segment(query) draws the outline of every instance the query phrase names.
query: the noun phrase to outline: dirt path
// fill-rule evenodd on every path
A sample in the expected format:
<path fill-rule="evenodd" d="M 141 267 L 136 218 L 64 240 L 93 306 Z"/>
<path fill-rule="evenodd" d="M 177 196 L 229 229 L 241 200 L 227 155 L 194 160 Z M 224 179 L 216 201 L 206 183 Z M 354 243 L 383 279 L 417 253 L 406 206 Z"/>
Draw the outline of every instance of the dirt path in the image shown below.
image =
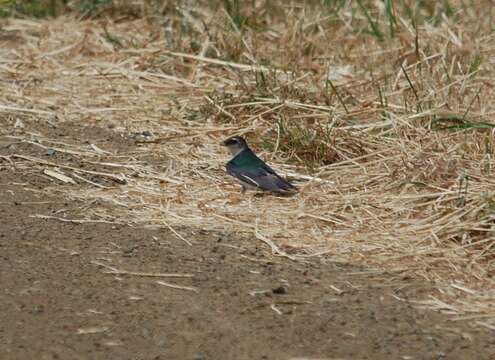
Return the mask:
<path fill-rule="evenodd" d="M 3 359 L 315 359 L 495 359 L 495 337 L 435 313 L 414 309 L 407 301 L 428 290 L 427 285 L 412 278 L 408 287 L 395 284 L 392 277 L 353 266 L 333 263 L 323 258 L 307 260 L 306 264 L 272 256 L 264 245 L 250 237 L 181 229 L 181 233 L 195 243 L 191 247 L 170 232 L 101 223 L 77 223 L 34 217 L 40 215 L 76 220 L 94 204 L 74 203 L 43 192 L 46 185 L 54 185 L 37 172 L 15 170 L 4 157 L 0 162 L 0 319 L 0 346 Z M 128 146 L 97 129 L 72 127 L 52 131 L 62 133 L 65 138 L 80 139 L 82 135 L 117 146 Z M 0 138 L 0 155 L 41 151 L 32 145 L 6 146 L 12 139 Z M 192 277 L 160 277 L 108 274 L 109 267 L 133 272 L 190 274 Z"/>

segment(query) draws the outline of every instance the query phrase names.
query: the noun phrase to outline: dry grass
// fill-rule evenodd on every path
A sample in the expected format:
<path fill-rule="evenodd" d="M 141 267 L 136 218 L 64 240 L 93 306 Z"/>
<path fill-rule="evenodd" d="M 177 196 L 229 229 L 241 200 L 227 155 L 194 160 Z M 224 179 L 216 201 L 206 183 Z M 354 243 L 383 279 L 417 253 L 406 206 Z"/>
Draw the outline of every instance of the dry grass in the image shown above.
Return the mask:
<path fill-rule="evenodd" d="M 107 203 L 105 208 L 92 207 L 87 219 L 172 228 L 178 238 L 194 245 L 194 239 L 182 239 L 181 228 L 250 233 L 271 246 L 274 252 L 296 259 L 324 254 L 337 261 L 366 264 L 406 283 L 410 276 L 422 277 L 436 289 L 418 303 L 453 314 L 455 319 L 469 319 L 478 324 L 495 330 L 495 201 L 493 116 L 495 99 L 491 82 L 495 75 L 492 58 L 495 48 L 491 17 L 482 16 L 492 9 L 486 0 L 463 8 L 455 2 L 450 17 L 438 10 L 430 22 L 419 10 L 417 32 L 409 19 L 396 8 L 394 36 L 388 35 L 385 8 L 369 11 L 382 35 L 359 32 L 370 26 L 365 14 L 346 1 L 336 13 L 321 5 L 275 4 L 241 8 L 237 18 L 220 6 L 164 6 L 144 17 L 116 11 L 83 22 L 69 15 L 49 20 L 7 20 L 0 33 L 0 116 L 27 121 L 83 123 L 110 126 L 124 134 L 149 131 L 155 136 L 144 137 L 135 153 L 118 157 L 84 144 L 55 144 L 34 134 L 24 140 L 38 139 L 42 144 L 71 152 L 83 161 L 104 166 L 115 181 L 125 179 L 126 184 L 103 185 L 86 178 L 83 170 L 67 167 L 59 171 L 77 182 L 91 182 L 83 190 L 57 189 L 74 198 Z M 264 159 L 300 186 L 300 195 L 291 198 L 240 196 L 238 186 L 223 172 L 227 154 L 218 142 L 233 134 L 244 134 Z M 21 166 L 55 167 L 31 158 L 8 158 Z M 147 9 L 146 4 L 135 1 L 139 9 Z M 11 166 L 5 157 L 3 166 Z"/>

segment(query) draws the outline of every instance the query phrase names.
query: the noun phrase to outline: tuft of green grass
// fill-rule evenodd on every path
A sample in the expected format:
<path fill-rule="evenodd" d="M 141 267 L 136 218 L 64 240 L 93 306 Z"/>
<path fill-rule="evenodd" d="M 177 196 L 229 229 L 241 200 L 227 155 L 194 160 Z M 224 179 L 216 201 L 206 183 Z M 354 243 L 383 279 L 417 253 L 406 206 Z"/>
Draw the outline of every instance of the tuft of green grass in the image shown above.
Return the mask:
<path fill-rule="evenodd" d="M 368 27 L 365 32 L 373 36 L 380 41 L 384 41 L 388 34 L 389 39 L 395 38 L 396 34 L 399 30 L 400 23 L 397 20 L 396 13 L 399 13 L 402 18 L 409 21 L 415 29 L 421 23 L 429 23 L 438 26 L 443 21 L 444 17 L 453 17 L 456 11 L 453 5 L 447 0 L 443 0 L 440 2 L 434 2 L 422 0 L 401 0 L 397 1 L 389 0 L 381 0 L 384 6 L 380 7 L 374 6 L 367 2 L 360 0 L 356 0 L 357 8 L 365 17 Z M 333 6 L 335 15 L 353 3 L 350 1 L 332 1 L 328 0 L 322 2 L 325 7 Z M 379 25 L 384 21 L 387 25 L 387 32 Z M 353 6 L 352 11 L 356 10 Z M 384 17 L 385 21 L 380 19 Z"/>
<path fill-rule="evenodd" d="M 478 121 L 468 120 L 463 116 L 443 116 L 441 117 L 437 117 L 432 120 L 432 124 L 431 128 L 436 131 L 441 130 L 463 130 L 480 129 L 478 130 L 487 129 L 495 129 L 495 124 L 490 123 Z"/>
<path fill-rule="evenodd" d="M 370 30 L 367 32 L 374 36 L 379 40 L 382 41 L 384 40 L 384 36 L 380 30 L 378 22 L 372 18 L 368 9 L 366 6 L 364 6 L 361 0 L 357 0 L 359 7 L 365 16 L 367 20 L 370 27 Z"/>
<path fill-rule="evenodd" d="M 106 6 L 112 5 L 112 0 L 77 0 L 70 2 L 67 0 L 0 0 L 0 17 L 23 16 L 38 18 L 53 17 L 57 16 L 67 11 L 70 11 L 71 7 L 86 15 L 91 15 Z"/>
<path fill-rule="evenodd" d="M 241 15 L 240 8 L 240 1 L 238 0 L 223 0 L 223 4 L 225 9 L 227 13 L 230 17 L 237 28 L 239 30 L 243 27 L 247 20 L 248 19 Z"/>
<path fill-rule="evenodd" d="M 112 0 L 79 0 L 78 5 L 78 9 L 79 11 L 87 16 L 90 16 L 96 12 L 103 7 L 109 6 L 112 5 Z"/>
<path fill-rule="evenodd" d="M 394 38 L 395 36 L 395 29 L 397 25 L 397 22 L 395 17 L 393 5 L 393 1 L 391 0 L 384 0 L 385 9 L 385 13 L 388 21 L 389 30 L 389 34 L 390 38 Z"/>
<path fill-rule="evenodd" d="M 338 12 L 346 5 L 347 1 L 348 0 L 323 0 L 322 4 L 325 10 L 326 9 L 330 9 L 331 14 L 334 16 L 338 15 Z"/>
<path fill-rule="evenodd" d="M 54 16 L 58 15 L 58 9 L 67 5 L 68 0 L 22 0 L 24 1 L 17 0 L 13 0 L 8 2 L 7 8 L 2 12 L 6 15 L 10 16 L 14 15 L 18 15 L 39 18 Z"/>
<path fill-rule="evenodd" d="M 276 130 L 271 131 L 270 136 L 265 137 L 262 141 L 261 147 L 271 152 L 278 151 L 286 155 L 291 160 L 306 165 L 309 169 L 313 169 L 323 164 L 325 165 L 333 163 L 338 159 L 338 155 L 330 144 L 334 143 L 331 128 L 321 124 L 310 126 L 298 123 L 291 123 L 283 118 L 277 122 Z"/>
<path fill-rule="evenodd" d="M 468 73 L 474 75 L 479 70 L 482 63 L 482 58 L 480 54 L 478 53 L 477 52 L 474 56 L 472 61 L 470 65 Z"/>
<path fill-rule="evenodd" d="M 10 16 L 12 11 L 13 0 L 8 0 L 6 1 L 0 2 L 0 18 L 5 18 Z"/>

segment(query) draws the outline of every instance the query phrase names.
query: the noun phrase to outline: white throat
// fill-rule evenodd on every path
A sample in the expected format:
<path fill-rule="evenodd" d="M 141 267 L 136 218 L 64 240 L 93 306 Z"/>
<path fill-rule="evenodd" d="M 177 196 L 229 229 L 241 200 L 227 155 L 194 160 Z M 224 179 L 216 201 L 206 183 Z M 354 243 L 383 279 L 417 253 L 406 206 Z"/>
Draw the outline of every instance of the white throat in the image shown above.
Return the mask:
<path fill-rule="evenodd" d="M 234 157 L 236 156 L 244 150 L 244 148 L 234 148 L 233 147 L 229 148 L 229 149 L 233 158 Z"/>

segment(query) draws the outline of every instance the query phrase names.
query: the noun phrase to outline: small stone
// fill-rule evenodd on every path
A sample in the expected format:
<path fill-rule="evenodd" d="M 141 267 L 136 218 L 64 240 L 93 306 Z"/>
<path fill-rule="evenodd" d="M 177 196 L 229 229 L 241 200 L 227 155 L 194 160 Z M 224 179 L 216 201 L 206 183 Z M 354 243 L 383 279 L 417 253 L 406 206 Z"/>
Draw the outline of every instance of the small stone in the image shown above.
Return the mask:
<path fill-rule="evenodd" d="M 271 290 L 275 294 L 280 295 L 287 294 L 287 290 L 284 286 L 280 286 Z"/>
<path fill-rule="evenodd" d="M 56 152 L 55 150 L 50 148 L 51 149 L 47 149 L 46 151 L 46 155 L 51 156 L 53 156 Z"/>
<path fill-rule="evenodd" d="M 37 305 L 35 306 L 34 306 L 31 312 L 32 314 L 36 314 L 35 315 L 44 313 L 45 309 L 43 305 Z"/>
<path fill-rule="evenodd" d="M 150 334 L 150 330 L 147 328 L 143 328 L 141 332 L 142 336 L 145 338 L 149 338 Z"/>
<path fill-rule="evenodd" d="M 15 128 L 19 128 L 23 129 L 25 126 L 21 119 L 17 118 L 14 126 Z"/>
<path fill-rule="evenodd" d="M 193 358 L 193 360 L 206 360 L 206 357 L 202 354 L 196 354 Z"/>

